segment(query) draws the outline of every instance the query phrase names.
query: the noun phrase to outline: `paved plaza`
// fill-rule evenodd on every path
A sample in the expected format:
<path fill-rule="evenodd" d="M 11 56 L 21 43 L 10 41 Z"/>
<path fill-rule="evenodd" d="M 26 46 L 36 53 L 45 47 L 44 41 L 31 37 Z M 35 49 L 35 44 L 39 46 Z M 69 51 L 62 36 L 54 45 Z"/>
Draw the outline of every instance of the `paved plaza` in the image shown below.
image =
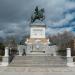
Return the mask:
<path fill-rule="evenodd" d="M 71 75 L 75 75 L 75 68 L 63 67 L 64 68 L 60 67 L 50 67 L 52 68 L 48 67 L 50 68 L 40 67 L 0 67 L 0 75 L 61 75 L 59 74 L 64 75 L 68 75 L 66 74 Z"/>

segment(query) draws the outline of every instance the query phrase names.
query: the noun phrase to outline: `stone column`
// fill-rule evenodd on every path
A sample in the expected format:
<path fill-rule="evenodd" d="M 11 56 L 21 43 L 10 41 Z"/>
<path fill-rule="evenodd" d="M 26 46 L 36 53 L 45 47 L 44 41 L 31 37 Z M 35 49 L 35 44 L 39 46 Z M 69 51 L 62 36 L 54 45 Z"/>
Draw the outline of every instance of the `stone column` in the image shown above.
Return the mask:
<path fill-rule="evenodd" d="M 9 56 L 9 48 L 7 47 L 5 47 L 5 56 L 4 54 L 5 57 Z"/>
<path fill-rule="evenodd" d="M 71 57 L 71 48 L 67 48 L 67 57 Z"/>
<path fill-rule="evenodd" d="M 7 47 L 5 47 L 5 54 L 2 58 L 2 66 L 8 66 L 9 62 L 9 48 Z"/>
<path fill-rule="evenodd" d="M 72 67 L 74 66 L 73 59 L 71 56 L 71 48 L 67 48 L 67 66 Z"/>

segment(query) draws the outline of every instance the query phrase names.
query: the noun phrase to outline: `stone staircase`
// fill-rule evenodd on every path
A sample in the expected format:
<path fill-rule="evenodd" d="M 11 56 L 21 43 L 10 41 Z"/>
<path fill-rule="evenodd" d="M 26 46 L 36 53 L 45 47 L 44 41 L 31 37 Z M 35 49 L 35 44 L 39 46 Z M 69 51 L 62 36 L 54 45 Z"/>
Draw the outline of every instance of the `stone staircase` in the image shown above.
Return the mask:
<path fill-rule="evenodd" d="M 29 56 L 15 56 L 15 57 L 11 63 L 10 62 L 9 67 L 65 67 L 66 65 L 66 59 L 62 57 L 58 56 L 48 56 L 44 55 L 46 56 L 42 55 L 33 55 L 35 56 L 31 55 L 27 55 Z"/>

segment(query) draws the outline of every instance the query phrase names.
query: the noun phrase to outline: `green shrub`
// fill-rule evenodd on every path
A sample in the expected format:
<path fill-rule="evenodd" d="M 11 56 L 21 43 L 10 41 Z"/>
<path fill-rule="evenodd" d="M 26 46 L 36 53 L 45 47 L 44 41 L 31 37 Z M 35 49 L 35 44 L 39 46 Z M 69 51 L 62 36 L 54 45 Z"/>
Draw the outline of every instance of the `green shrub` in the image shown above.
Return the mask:
<path fill-rule="evenodd" d="M 4 55 L 4 51 L 5 45 L 4 47 L 3 43 L 0 43 L 0 56 L 3 56 Z"/>
<path fill-rule="evenodd" d="M 57 53 L 62 56 L 66 56 L 66 50 L 58 50 Z"/>

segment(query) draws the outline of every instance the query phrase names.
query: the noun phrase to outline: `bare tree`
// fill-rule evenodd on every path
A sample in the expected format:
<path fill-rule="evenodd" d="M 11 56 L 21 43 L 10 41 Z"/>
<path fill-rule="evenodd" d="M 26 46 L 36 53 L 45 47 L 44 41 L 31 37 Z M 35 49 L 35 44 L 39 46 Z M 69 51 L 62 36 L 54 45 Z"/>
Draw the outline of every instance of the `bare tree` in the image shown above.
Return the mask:
<path fill-rule="evenodd" d="M 6 37 L 5 42 L 4 41 L 5 46 L 8 46 L 9 48 L 16 49 L 17 48 L 17 44 L 16 40 L 14 36 L 9 36 L 11 37 Z"/>
<path fill-rule="evenodd" d="M 23 36 L 20 42 L 21 45 L 24 45 L 26 40 L 26 39 L 30 37 L 29 35 L 24 35 L 26 36 Z"/>
<path fill-rule="evenodd" d="M 56 35 L 52 35 L 54 36 L 50 37 L 50 41 L 54 44 L 58 45 L 60 48 L 65 49 L 67 47 L 69 47 L 69 41 L 73 39 L 75 38 L 73 37 L 75 37 L 73 33 L 69 31 L 65 31 L 61 34 L 59 33 Z"/>

